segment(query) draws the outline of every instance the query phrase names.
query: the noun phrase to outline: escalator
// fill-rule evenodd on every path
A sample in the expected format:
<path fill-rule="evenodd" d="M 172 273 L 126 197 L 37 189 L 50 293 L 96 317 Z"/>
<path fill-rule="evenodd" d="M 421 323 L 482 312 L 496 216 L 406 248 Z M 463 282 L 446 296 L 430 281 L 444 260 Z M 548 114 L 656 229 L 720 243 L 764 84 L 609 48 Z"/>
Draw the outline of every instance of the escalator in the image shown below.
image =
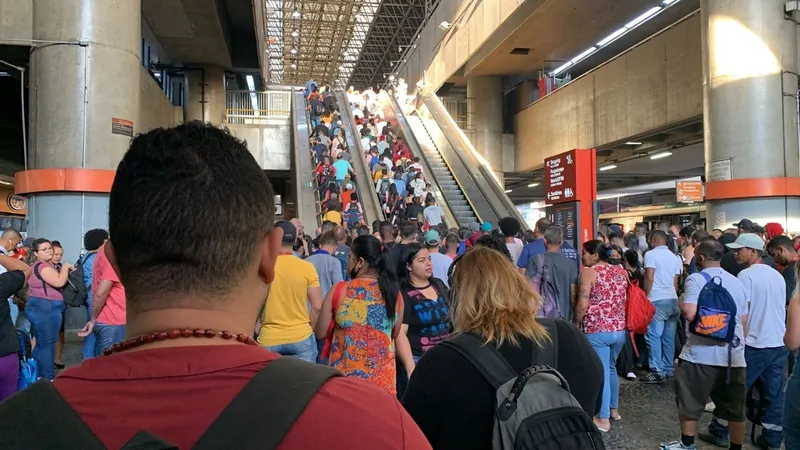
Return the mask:
<path fill-rule="evenodd" d="M 296 217 L 309 228 L 315 228 L 319 226 L 319 205 L 317 201 L 317 193 L 314 172 L 315 166 L 309 143 L 310 127 L 310 120 L 306 110 L 306 105 L 303 90 L 292 93 L 292 136 L 293 144 L 291 177 L 296 195 L 295 203 L 296 211 Z"/>
<path fill-rule="evenodd" d="M 423 107 L 429 118 L 420 116 L 418 111 L 408 115 L 403 114 L 394 98 L 388 100 L 401 130 L 405 135 L 414 152 L 430 166 L 432 177 L 440 188 L 445 199 L 460 226 L 466 226 L 474 222 L 490 222 L 496 225 L 500 218 L 511 216 L 515 218 L 526 228 L 524 220 L 493 176 L 490 170 L 478 159 L 466 138 L 460 131 L 439 100 L 434 95 L 425 95 L 423 99 Z"/>
<path fill-rule="evenodd" d="M 409 117 L 395 111 L 400 111 L 399 106 L 395 98 L 382 91 L 379 95 L 380 106 L 387 122 L 397 122 L 399 129 L 395 130 L 395 134 L 401 137 L 405 140 L 414 156 L 419 156 L 424 174 L 434 174 L 433 178 L 427 175 L 426 180 L 431 183 L 433 193 L 436 198 L 437 204 L 443 210 L 447 224 L 454 226 L 467 226 L 477 220 L 466 199 L 460 192 L 459 188 L 442 158 L 437 159 L 425 152 L 425 148 L 415 138 L 416 131 L 412 124 L 416 125 L 416 116 Z M 449 192 L 455 189 L 459 192 Z M 424 135 L 420 135 L 421 140 Z"/>
<path fill-rule="evenodd" d="M 351 156 L 351 164 L 356 174 L 355 181 L 358 197 L 363 209 L 364 219 L 369 227 L 376 220 L 384 221 L 386 218 L 373 184 L 371 173 L 364 159 L 364 153 L 361 147 L 360 138 L 346 93 L 339 88 L 335 93 L 336 102 L 339 106 L 341 121 L 348 150 Z"/>

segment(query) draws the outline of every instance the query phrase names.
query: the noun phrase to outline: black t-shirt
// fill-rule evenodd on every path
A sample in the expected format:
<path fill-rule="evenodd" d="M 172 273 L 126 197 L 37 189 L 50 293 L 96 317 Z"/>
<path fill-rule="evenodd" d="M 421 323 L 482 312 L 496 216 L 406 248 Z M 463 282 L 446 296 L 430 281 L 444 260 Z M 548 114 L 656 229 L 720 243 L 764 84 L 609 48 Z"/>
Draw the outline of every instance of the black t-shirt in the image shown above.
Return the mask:
<path fill-rule="evenodd" d="M 19 291 L 23 287 L 25 280 L 24 272 L 16 270 L 0 274 L 0 356 L 6 356 L 19 351 L 19 341 L 17 337 L 15 325 L 11 320 L 10 307 L 7 299 Z"/>
<path fill-rule="evenodd" d="M 723 269 L 729 273 L 734 276 L 738 276 L 739 272 L 740 272 L 745 268 L 735 261 L 735 255 L 733 251 L 729 251 L 725 253 L 720 261 L 720 265 Z"/>
<path fill-rule="evenodd" d="M 420 290 L 413 288 L 403 291 L 403 300 L 404 304 L 403 323 L 408 325 L 407 335 L 411 348 L 413 356 L 420 357 L 429 349 L 449 336 L 452 330 L 447 299 L 448 295 L 447 289 L 441 281 L 435 280 L 432 284 L 439 296 L 435 301 L 425 297 Z"/>
<path fill-rule="evenodd" d="M 414 203 L 407 205 L 406 216 L 409 220 L 418 220 L 419 215 L 423 213 L 424 209 L 421 205 Z"/>
<path fill-rule="evenodd" d="M 786 287 L 786 304 L 788 305 L 793 295 L 795 289 L 796 283 L 795 268 L 800 262 L 799 260 L 790 264 L 783 269 L 782 275 L 785 281 Z"/>
<path fill-rule="evenodd" d="M 496 400 L 494 389 L 471 363 L 456 351 L 440 345 L 429 350 L 416 366 L 402 401 L 403 405 L 427 437 L 433 448 L 440 450 L 483 450 L 491 448 L 493 420 Z M 584 335 L 576 327 L 560 319 L 557 323 L 559 345 L 557 357 L 557 368 L 567 381 L 572 393 L 591 418 L 598 410 L 603 387 L 604 371 L 599 358 Z M 498 350 L 515 370 L 520 372 L 531 366 L 534 343 L 525 339 L 518 348 L 506 343 Z"/>

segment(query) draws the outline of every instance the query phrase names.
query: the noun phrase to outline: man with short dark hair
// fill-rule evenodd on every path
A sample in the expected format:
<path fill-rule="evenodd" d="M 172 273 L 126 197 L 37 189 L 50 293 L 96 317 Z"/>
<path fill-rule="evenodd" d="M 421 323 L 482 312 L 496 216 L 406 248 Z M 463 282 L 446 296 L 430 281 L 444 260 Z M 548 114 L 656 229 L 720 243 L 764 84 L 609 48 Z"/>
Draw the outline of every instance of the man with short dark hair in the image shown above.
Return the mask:
<path fill-rule="evenodd" d="M 534 272 L 534 276 L 543 268 L 539 266 L 547 266 L 548 276 L 553 282 L 556 288 L 559 312 L 562 319 L 572 322 L 573 318 L 573 312 L 577 299 L 579 270 L 572 260 L 566 257 L 561 250 L 563 242 L 563 231 L 560 227 L 550 226 L 543 234 L 547 252 L 542 255 L 537 255 L 529 261 L 529 266 Z"/>
<path fill-rule="evenodd" d="M 553 226 L 553 222 L 546 218 L 541 218 L 536 223 L 534 229 L 536 240 L 524 246 L 516 265 L 520 273 L 530 277 L 536 272 L 528 269 L 531 268 L 529 264 L 530 260 L 535 256 L 539 254 L 543 254 L 547 252 L 544 238 L 544 234 L 547 229 Z M 563 254 L 575 263 L 577 267 L 580 263 L 578 252 L 568 243 L 563 241 L 560 249 Z"/>
<path fill-rule="evenodd" d="M 451 265 L 452 265 L 453 259 L 439 252 L 441 244 L 441 235 L 434 228 L 425 233 L 424 238 L 426 248 L 429 250 L 431 262 L 433 269 L 432 276 L 441 280 L 449 289 L 449 281 L 447 275 Z"/>
<path fill-rule="evenodd" d="M 679 277 L 682 272 L 682 263 L 679 257 L 668 248 L 668 235 L 660 229 L 650 233 L 648 245 L 652 249 L 644 255 L 645 276 L 643 288 L 656 309 L 656 313 L 648 328 L 645 338 L 649 349 L 649 357 L 650 374 L 639 381 L 646 383 L 660 383 L 674 375 L 675 338 L 679 315 L 677 290 Z"/>
<path fill-rule="evenodd" d="M 408 221 L 401 222 L 399 229 L 401 241 L 400 244 L 406 244 L 415 243 L 418 241 L 419 229 L 416 223 Z"/>
<path fill-rule="evenodd" d="M 332 255 L 339 261 L 342 275 L 342 280 L 349 280 L 349 275 L 347 271 L 347 262 L 350 252 L 350 247 L 346 244 L 347 240 L 347 233 L 343 226 L 335 226 L 329 233 L 336 239 L 337 243 L 336 247 Z"/>
<path fill-rule="evenodd" d="M 6 228 L 0 236 L 0 255 L 10 256 L 17 248 L 23 239 L 19 231 L 13 228 Z M 10 315 L 12 324 L 17 324 L 18 317 L 25 317 L 19 314 L 19 309 L 13 297 L 8 297 L 8 302 L 10 310 Z M 0 274 L 4 273 L 6 270 L 0 265 Z M 28 325 L 28 331 L 30 328 Z"/>
<path fill-rule="evenodd" d="M 86 232 L 84 236 L 84 248 L 87 252 L 81 259 L 83 266 L 83 278 L 85 287 L 87 294 L 86 304 L 87 324 L 92 318 L 92 313 L 93 295 L 92 291 L 93 279 L 93 270 L 97 255 L 97 253 L 103 246 L 109 238 L 108 231 L 101 229 L 93 229 Z M 85 360 L 98 356 L 96 346 L 96 337 L 95 333 L 88 333 L 83 339 L 83 359 Z"/>
<path fill-rule="evenodd" d="M 379 232 L 380 236 L 379 238 L 384 246 L 388 248 L 395 244 L 394 227 L 391 223 L 387 221 L 380 222 Z"/>
<path fill-rule="evenodd" d="M 524 247 L 524 245 L 521 240 L 517 238 L 517 234 L 521 231 L 521 225 L 519 221 L 512 217 L 503 217 L 498 222 L 498 227 L 504 238 L 508 249 L 512 257 L 512 262 L 516 265 Z"/>
<path fill-rule="evenodd" d="M 782 275 L 786 284 L 786 304 L 788 305 L 796 287 L 796 273 L 798 261 L 800 258 L 794 247 L 792 239 L 787 236 L 780 235 L 771 239 L 767 245 L 767 253 L 773 257 L 776 263 L 783 267 Z"/>
<path fill-rule="evenodd" d="M 668 450 L 694 449 L 698 423 L 704 411 L 707 399 L 711 398 L 715 405 L 714 416 L 728 421 L 731 429 L 731 449 L 736 444 L 740 450 L 745 436 L 745 418 L 744 413 L 745 399 L 746 369 L 744 345 L 737 345 L 731 348 L 724 343 L 691 333 L 687 333 L 687 338 L 679 357 L 680 362 L 676 374 L 675 390 L 681 429 L 681 440 L 662 444 L 660 448 Z M 685 282 L 686 291 L 680 304 L 681 311 L 687 322 L 695 321 L 698 311 L 698 301 L 705 285 L 711 280 L 718 280 L 722 287 L 728 291 L 736 305 L 735 339 L 744 342 L 744 332 L 748 318 L 748 307 L 744 288 L 740 280 L 720 268 L 720 261 L 725 252 L 723 245 L 712 238 L 701 241 L 694 249 L 698 268 L 703 272 L 690 275 Z"/>
<path fill-rule="evenodd" d="M 733 225 L 737 230 L 737 234 L 752 233 L 755 225 L 751 220 L 745 218 L 741 220 Z"/>
<path fill-rule="evenodd" d="M 15 448 L 121 448 L 125 446 L 168 448 L 253 448 L 279 446 L 282 450 L 321 448 L 342 450 L 356 447 L 405 450 L 431 449 L 424 436 L 395 398 L 374 385 L 352 378 L 338 377 L 327 368 L 285 358 L 259 348 L 252 338 L 254 325 L 275 277 L 275 262 L 280 252 L 284 228 L 273 228 L 275 208 L 269 180 L 244 143 L 223 130 L 204 123 L 192 122 L 168 129 L 156 129 L 134 138 L 116 173 L 109 197 L 109 229 L 111 237 L 104 250 L 127 290 L 127 340 L 109 350 L 110 355 L 94 359 L 62 373 L 53 383 L 37 383 L 0 404 L 3 442 Z M 56 421 L 32 421 L 26 418 L 48 413 L 60 418 Z M 358 434 L 339 433 L 354 423 L 361 427 Z"/>

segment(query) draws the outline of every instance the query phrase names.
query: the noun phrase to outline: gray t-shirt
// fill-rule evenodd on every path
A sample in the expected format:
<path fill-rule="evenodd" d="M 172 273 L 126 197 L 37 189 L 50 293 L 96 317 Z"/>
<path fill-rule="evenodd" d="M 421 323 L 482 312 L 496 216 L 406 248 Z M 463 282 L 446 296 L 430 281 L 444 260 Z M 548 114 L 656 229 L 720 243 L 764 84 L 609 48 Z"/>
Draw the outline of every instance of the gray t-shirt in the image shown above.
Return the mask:
<path fill-rule="evenodd" d="M 702 271 L 713 278 L 718 276 L 722 285 L 730 294 L 736 304 L 737 312 L 737 319 L 735 327 L 735 335 L 742 344 L 732 349 L 731 360 L 731 367 L 746 367 L 744 352 L 745 347 L 744 343 L 745 339 L 742 325 L 741 316 L 748 315 L 748 305 L 746 299 L 745 290 L 741 281 L 720 267 L 712 267 Z M 691 363 L 722 367 L 728 367 L 728 344 L 720 341 L 691 333 L 686 333 L 687 338 L 679 358 Z M 707 282 L 704 276 L 700 273 L 694 273 L 687 278 L 685 284 L 684 304 L 697 304 L 699 295 L 701 291 Z"/>
<path fill-rule="evenodd" d="M 579 273 L 578 268 L 573 260 L 567 257 L 560 251 L 556 252 L 548 252 L 544 254 L 544 264 L 550 266 L 549 276 L 554 283 L 558 294 L 559 311 L 565 320 L 572 321 L 573 317 L 571 286 L 577 285 Z M 531 258 L 529 265 L 535 264 L 536 258 Z M 535 267 L 532 272 L 534 275 L 538 272 L 539 268 Z"/>
<path fill-rule="evenodd" d="M 342 272 L 340 263 L 336 258 L 325 252 L 317 252 L 304 259 L 312 264 L 315 268 L 319 277 L 322 296 L 324 298 L 328 291 L 338 282 L 343 281 L 342 276 Z"/>

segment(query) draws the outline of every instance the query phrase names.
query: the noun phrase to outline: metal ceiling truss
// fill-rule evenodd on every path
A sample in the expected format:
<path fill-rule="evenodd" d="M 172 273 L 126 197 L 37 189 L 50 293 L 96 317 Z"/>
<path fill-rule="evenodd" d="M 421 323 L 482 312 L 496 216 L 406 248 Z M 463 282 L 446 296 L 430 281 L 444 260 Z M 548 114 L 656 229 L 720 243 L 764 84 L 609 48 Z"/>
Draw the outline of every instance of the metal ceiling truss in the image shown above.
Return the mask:
<path fill-rule="evenodd" d="M 329 84 L 343 88 L 354 70 L 371 25 L 380 6 L 382 0 L 266 0 L 266 10 L 264 16 L 267 43 L 266 50 L 268 67 L 265 71 L 268 83 L 293 84 L 303 84 L 312 78 L 321 85 Z"/>
<path fill-rule="evenodd" d="M 356 65 L 348 84 L 360 89 L 383 84 L 388 76 L 396 70 L 408 47 L 417 45 L 414 41 L 422 27 L 438 5 L 441 0 L 383 0 L 367 36 Z"/>

